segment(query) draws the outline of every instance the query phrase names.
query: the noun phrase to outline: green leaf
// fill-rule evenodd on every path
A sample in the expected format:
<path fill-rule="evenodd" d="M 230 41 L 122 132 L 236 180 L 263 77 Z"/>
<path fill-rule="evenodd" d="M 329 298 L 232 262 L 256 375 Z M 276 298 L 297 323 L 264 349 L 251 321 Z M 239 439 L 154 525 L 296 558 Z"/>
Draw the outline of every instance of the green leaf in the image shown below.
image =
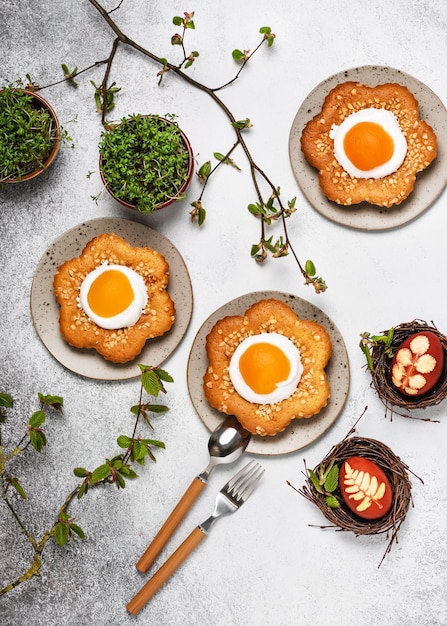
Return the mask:
<path fill-rule="evenodd" d="M 122 475 L 118 472 L 117 472 L 115 476 L 116 478 L 116 484 L 118 488 L 125 488 L 125 480 Z"/>
<path fill-rule="evenodd" d="M 259 216 L 262 212 L 262 207 L 258 204 L 257 204 L 252 203 L 248 205 L 248 211 L 252 214 L 256 216 Z"/>
<path fill-rule="evenodd" d="M 81 527 L 76 524 L 72 523 L 70 525 L 70 529 L 78 536 L 82 539 L 86 538 L 85 537 L 85 534 Z"/>
<path fill-rule="evenodd" d="M 141 382 L 145 390 L 149 395 L 158 396 L 160 389 L 160 383 L 157 376 L 154 371 L 144 371 L 141 376 Z"/>
<path fill-rule="evenodd" d="M 158 447 L 165 449 L 166 446 L 165 445 L 162 441 L 149 439 L 140 439 L 141 443 Z"/>
<path fill-rule="evenodd" d="M 165 382 L 174 382 L 174 380 L 172 376 L 165 370 L 161 368 L 157 368 L 154 370 L 158 377 Z"/>
<path fill-rule="evenodd" d="M 11 477 L 10 479 L 10 483 L 11 485 L 18 493 L 23 499 L 27 499 L 27 496 L 25 491 L 19 481 L 16 477 Z"/>
<path fill-rule="evenodd" d="M 390 346 L 394 337 L 394 327 L 393 327 L 391 328 L 390 328 L 387 334 L 387 346 Z"/>
<path fill-rule="evenodd" d="M 63 405 L 63 398 L 59 396 L 53 395 L 45 395 L 38 393 L 39 400 L 42 404 L 47 405 L 58 411 L 62 411 Z"/>
<path fill-rule="evenodd" d="M 246 118 L 242 120 L 237 120 L 231 123 L 231 125 L 235 128 L 242 130 L 245 129 L 253 127 L 249 118 Z"/>
<path fill-rule="evenodd" d="M 132 439 L 127 436 L 123 435 L 122 435 L 117 438 L 117 443 L 120 448 L 127 449 L 131 446 L 132 442 Z"/>
<path fill-rule="evenodd" d="M 89 487 L 89 483 L 85 481 L 80 485 L 77 496 L 77 499 L 81 499 L 88 491 Z"/>
<path fill-rule="evenodd" d="M 266 26 L 259 28 L 259 32 L 262 34 L 270 34 L 271 32 L 271 28 L 267 26 Z"/>
<path fill-rule="evenodd" d="M 315 276 L 316 272 L 316 269 L 314 264 L 311 260 L 307 260 L 305 264 L 305 271 L 310 277 Z"/>
<path fill-rule="evenodd" d="M 148 410 L 154 413 L 163 413 L 169 411 L 169 407 L 165 406 L 166 405 L 147 404 L 146 406 L 147 410 Z"/>
<path fill-rule="evenodd" d="M 36 430 L 32 429 L 29 433 L 30 440 L 33 447 L 37 452 L 40 452 L 43 446 L 46 445 L 46 438 L 43 432 Z"/>
<path fill-rule="evenodd" d="M 324 484 L 324 488 L 326 492 L 331 493 L 336 489 L 338 485 L 339 473 L 339 468 L 337 464 L 334 464 L 330 470 L 325 480 Z"/>
<path fill-rule="evenodd" d="M 95 469 L 92 473 L 91 478 L 91 483 L 94 484 L 109 477 L 111 474 L 111 469 L 109 465 L 107 464 L 103 464 Z"/>
<path fill-rule="evenodd" d="M 314 487 L 319 493 L 323 493 L 323 490 L 320 484 L 320 482 L 317 475 L 312 469 L 308 469 L 308 474 L 311 481 Z"/>
<path fill-rule="evenodd" d="M 367 362 L 367 366 L 370 371 L 374 372 L 374 365 L 372 357 L 369 346 L 367 344 L 361 343 L 360 346 L 365 356 Z"/>
<path fill-rule="evenodd" d="M 9 394 L 5 393 L 0 393 L 0 407 L 11 408 L 13 407 L 13 399 Z"/>
<path fill-rule="evenodd" d="M 67 541 L 69 536 L 69 532 L 67 524 L 58 521 L 54 528 L 54 536 L 56 543 L 60 546 L 64 546 Z"/>
<path fill-rule="evenodd" d="M 236 61 L 240 61 L 244 59 L 245 59 L 245 53 L 238 49 L 234 49 L 232 53 L 232 58 Z"/>
<path fill-rule="evenodd" d="M 32 428 L 38 428 L 45 422 L 46 416 L 44 411 L 42 410 L 41 410 L 34 412 L 29 421 L 29 426 Z"/>
<path fill-rule="evenodd" d="M 182 26 L 183 24 L 183 18 L 179 16 L 174 16 L 172 21 L 174 25 L 178 26 Z"/>
<path fill-rule="evenodd" d="M 260 253 L 260 245 L 258 244 L 252 244 L 251 247 L 251 253 L 250 251 L 251 256 L 256 258 Z"/>
<path fill-rule="evenodd" d="M 211 164 L 211 160 L 210 162 L 209 160 L 202 164 L 198 171 L 198 175 L 200 179 L 204 179 L 204 180 L 208 178 L 211 172 L 212 167 Z"/>
<path fill-rule="evenodd" d="M 84 478 L 88 476 L 89 474 L 89 472 L 84 468 L 76 467 L 78 468 L 74 468 L 73 472 L 76 477 L 80 478 Z"/>
<path fill-rule="evenodd" d="M 198 217 L 198 225 L 201 226 L 202 226 L 206 218 L 206 210 L 202 207 L 199 208 Z"/>
<path fill-rule="evenodd" d="M 136 460 L 142 459 L 147 453 L 147 449 L 140 441 L 136 440 L 135 440 L 133 445 L 132 454 L 133 458 Z"/>
<path fill-rule="evenodd" d="M 331 495 L 326 497 L 326 501 L 327 505 L 331 508 L 339 508 L 340 506 L 340 504 L 337 498 L 336 497 Z"/>

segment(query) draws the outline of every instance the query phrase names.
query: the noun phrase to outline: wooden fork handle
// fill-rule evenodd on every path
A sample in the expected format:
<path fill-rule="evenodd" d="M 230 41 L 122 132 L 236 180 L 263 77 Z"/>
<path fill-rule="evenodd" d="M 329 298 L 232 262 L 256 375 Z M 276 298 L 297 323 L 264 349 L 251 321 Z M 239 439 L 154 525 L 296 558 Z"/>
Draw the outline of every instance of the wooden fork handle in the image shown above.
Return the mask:
<path fill-rule="evenodd" d="M 137 614 L 173 573 L 183 562 L 201 541 L 206 537 L 206 533 L 202 531 L 200 527 L 196 527 L 194 530 L 153 576 L 140 590 L 131 600 L 127 605 L 127 610 L 132 614 Z"/>
<path fill-rule="evenodd" d="M 203 481 L 197 476 L 192 482 L 151 543 L 137 563 L 135 568 L 144 573 L 147 571 L 162 549 L 174 532 L 179 524 L 191 507 L 207 483 Z"/>

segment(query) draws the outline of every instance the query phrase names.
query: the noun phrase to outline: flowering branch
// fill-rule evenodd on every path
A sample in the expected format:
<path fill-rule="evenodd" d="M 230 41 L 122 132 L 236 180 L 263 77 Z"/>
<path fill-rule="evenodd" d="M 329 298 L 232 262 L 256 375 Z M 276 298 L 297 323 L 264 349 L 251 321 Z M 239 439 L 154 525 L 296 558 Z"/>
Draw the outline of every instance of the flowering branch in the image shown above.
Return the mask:
<path fill-rule="evenodd" d="M 235 141 L 225 154 L 213 153 L 218 162 L 214 167 L 209 160 L 199 168 L 198 175 L 203 187 L 199 197 L 191 203 L 191 221 L 201 226 L 206 219 L 206 210 L 203 203 L 203 195 L 209 179 L 224 164 L 240 169 L 230 157 L 237 147 L 241 148 L 247 160 L 257 200 L 248 206 L 250 213 L 259 220 L 261 233 L 259 241 L 251 246 L 251 255 L 257 263 L 263 263 L 270 255 L 275 258 L 292 255 L 307 285 L 312 285 L 317 293 L 324 292 L 327 287 L 323 278 L 317 275 L 313 261 L 308 261 L 303 265 L 293 247 L 287 230 L 286 221 L 296 210 L 296 197 L 285 203 L 280 195 L 280 187 L 274 183 L 254 160 L 244 136 L 252 125 L 249 119 L 237 120 L 218 93 L 234 83 L 253 56 L 265 45 L 271 47 L 276 39 L 269 26 L 260 27 L 261 40 L 253 50 L 233 50 L 232 58 L 241 65 L 234 77 L 217 87 L 210 87 L 195 79 L 185 71 L 198 60 L 199 54 L 195 49 L 188 54 L 185 44 L 186 33 L 195 29 L 194 14 L 186 12 L 181 16 L 175 16 L 172 23 L 181 29 L 171 37 L 171 44 L 180 48 L 181 52 L 180 62 L 175 64 L 143 47 L 124 33 L 110 14 L 123 6 L 123 0 L 112 11 L 108 11 L 96 0 L 89 0 L 90 4 L 97 10 L 115 35 L 110 53 L 106 61 L 99 62 L 107 66 L 100 86 L 94 84 L 97 107 L 102 116 L 102 123 L 106 125 L 105 117 L 114 105 L 114 96 L 120 89 L 113 83 L 109 84 L 109 79 L 115 55 L 120 45 L 129 46 L 161 67 L 157 74 L 159 85 L 168 73 L 173 73 L 192 86 L 207 94 L 227 117 L 235 135 Z M 283 234 L 273 242 L 273 236 L 267 236 L 268 226 L 277 221 L 281 222 Z M 64 70 L 65 80 L 72 84 L 75 77 L 81 72 Z M 260 184 L 267 186 L 267 196 L 262 192 Z"/>

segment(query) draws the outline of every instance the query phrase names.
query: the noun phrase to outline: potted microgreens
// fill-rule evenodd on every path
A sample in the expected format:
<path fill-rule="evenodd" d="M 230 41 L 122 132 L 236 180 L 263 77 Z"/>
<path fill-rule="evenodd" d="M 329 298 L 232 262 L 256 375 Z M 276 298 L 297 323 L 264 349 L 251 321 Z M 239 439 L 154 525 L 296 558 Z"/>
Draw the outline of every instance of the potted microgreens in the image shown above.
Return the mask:
<path fill-rule="evenodd" d="M 33 91 L 23 88 L 17 82 L 17 85 L 8 85 L 0 89 L 0 183 L 14 183 L 28 180 L 37 176 L 46 170 L 54 160 L 59 148 L 61 137 L 61 128 L 55 112 L 48 102 L 39 95 Z"/>
<path fill-rule="evenodd" d="M 100 158 L 100 174 L 107 190 L 121 204 L 144 213 L 149 213 L 167 206 L 175 201 L 184 197 L 193 173 L 193 153 L 189 142 L 172 115 L 163 116 L 135 114 L 123 119 L 117 124 L 109 124 L 102 134 L 99 146 Z"/>

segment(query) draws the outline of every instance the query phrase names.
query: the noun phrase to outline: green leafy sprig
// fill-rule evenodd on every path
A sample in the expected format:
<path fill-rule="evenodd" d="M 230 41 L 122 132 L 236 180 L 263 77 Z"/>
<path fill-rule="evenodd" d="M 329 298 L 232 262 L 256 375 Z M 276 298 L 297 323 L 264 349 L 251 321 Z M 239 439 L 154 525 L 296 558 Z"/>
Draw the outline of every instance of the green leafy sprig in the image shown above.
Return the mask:
<path fill-rule="evenodd" d="M 340 501 L 334 493 L 338 486 L 339 480 L 339 466 L 332 460 L 327 466 L 321 465 L 314 471 L 314 470 L 307 468 L 308 475 L 313 485 L 317 492 L 325 496 L 326 503 L 331 508 L 340 508 Z"/>
<path fill-rule="evenodd" d="M 372 372 L 374 372 L 374 366 L 371 351 L 373 348 L 380 345 L 384 347 L 384 353 L 390 360 L 393 356 L 392 342 L 394 337 L 394 329 L 393 327 L 389 329 L 386 335 L 372 335 L 368 332 L 361 333 L 361 339 L 359 345 L 366 358 L 367 368 Z"/>
<path fill-rule="evenodd" d="M 225 114 L 235 135 L 233 145 L 226 150 L 214 151 L 214 157 L 218 163 L 212 165 L 210 159 L 200 165 L 197 173 L 203 188 L 198 198 L 192 201 L 190 215 L 192 222 L 202 226 L 207 216 L 207 211 L 203 198 L 204 192 L 212 175 L 223 165 L 228 165 L 238 170 L 242 168 L 233 160 L 232 153 L 239 146 L 248 162 L 256 197 L 255 201 L 249 204 L 249 210 L 261 222 L 261 235 L 259 241 L 251 246 L 251 256 L 258 263 L 263 263 L 269 256 L 276 258 L 292 255 L 307 285 L 312 285 L 318 294 L 328 289 L 325 282 L 317 273 L 308 273 L 308 267 L 316 268 L 311 260 L 302 265 L 292 245 L 287 231 L 286 220 L 295 210 L 295 198 L 284 203 L 279 193 L 279 187 L 273 183 L 255 161 L 243 135 L 252 125 L 249 118 L 237 119 L 219 95 L 219 92 L 233 84 L 240 76 L 242 71 L 262 46 L 272 47 L 276 37 L 269 25 L 259 28 L 260 40 L 253 50 L 236 48 L 232 53 L 232 58 L 240 66 L 234 76 L 228 81 L 216 87 L 212 87 L 200 82 L 186 71 L 199 59 L 198 50 L 187 51 L 185 44 L 186 34 L 195 30 L 194 12 L 186 12 L 173 18 L 173 24 L 180 29 L 171 36 L 171 45 L 181 50 L 180 62 L 175 63 L 143 47 L 125 34 L 114 20 L 111 13 L 121 7 L 122 2 L 111 11 L 104 8 L 98 0 L 89 0 L 90 4 L 98 11 L 115 35 L 108 58 L 93 64 L 81 71 L 76 70 L 70 71 L 67 64 L 63 64 L 64 80 L 73 85 L 73 78 L 83 72 L 102 64 L 106 66 L 103 79 L 99 85 L 94 84 L 97 108 L 101 113 L 102 123 L 107 127 L 106 114 L 113 105 L 114 97 L 119 89 L 109 78 L 116 53 L 120 45 L 129 46 L 154 62 L 160 68 L 157 73 L 158 83 L 162 82 L 169 73 L 174 74 L 208 95 Z M 283 234 L 274 241 L 266 231 L 271 222 L 281 220 L 283 230 Z M 260 191 L 263 182 L 267 187 L 267 192 Z"/>
<path fill-rule="evenodd" d="M 27 494 L 22 482 L 9 468 L 13 460 L 30 449 L 40 453 L 47 442 L 43 427 L 49 412 L 63 413 L 63 397 L 38 393 L 39 409 L 32 414 L 27 424 L 26 431 L 18 443 L 6 452 L 2 444 L 1 428 L 6 422 L 7 411 L 14 407 L 14 400 L 8 393 L 0 393 L 0 489 L 2 500 L 9 510 L 13 518 L 33 549 L 33 560 L 24 573 L 0 590 L 0 597 L 32 577 L 39 575 L 42 561 L 42 554 L 48 541 L 53 538 L 59 546 L 63 546 L 71 539 L 79 538 L 84 540 L 85 532 L 69 512 L 70 505 L 75 498 L 80 499 L 91 489 L 101 485 L 114 485 L 119 489 L 126 487 L 126 480 L 138 478 L 132 466 L 135 463 L 143 467 L 146 460 L 157 461 L 153 451 L 156 448 L 165 448 L 165 444 L 158 440 L 141 436 L 138 432 L 140 421 L 152 428 L 149 416 L 166 412 L 168 407 L 148 400 L 144 397 L 145 393 L 155 398 L 161 393 L 166 393 L 165 383 L 173 382 L 172 377 L 163 369 L 140 364 L 140 395 L 138 404 L 131 407 L 131 412 L 135 417 L 132 435 L 120 435 L 117 439 L 117 446 L 122 451 L 90 471 L 82 467 L 77 467 L 73 470 L 75 477 L 83 480 L 68 495 L 59 510 L 54 523 L 39 539 L 32 534 L 17 511 L 11 489 L 23 500 L 27 500 Z"/>

